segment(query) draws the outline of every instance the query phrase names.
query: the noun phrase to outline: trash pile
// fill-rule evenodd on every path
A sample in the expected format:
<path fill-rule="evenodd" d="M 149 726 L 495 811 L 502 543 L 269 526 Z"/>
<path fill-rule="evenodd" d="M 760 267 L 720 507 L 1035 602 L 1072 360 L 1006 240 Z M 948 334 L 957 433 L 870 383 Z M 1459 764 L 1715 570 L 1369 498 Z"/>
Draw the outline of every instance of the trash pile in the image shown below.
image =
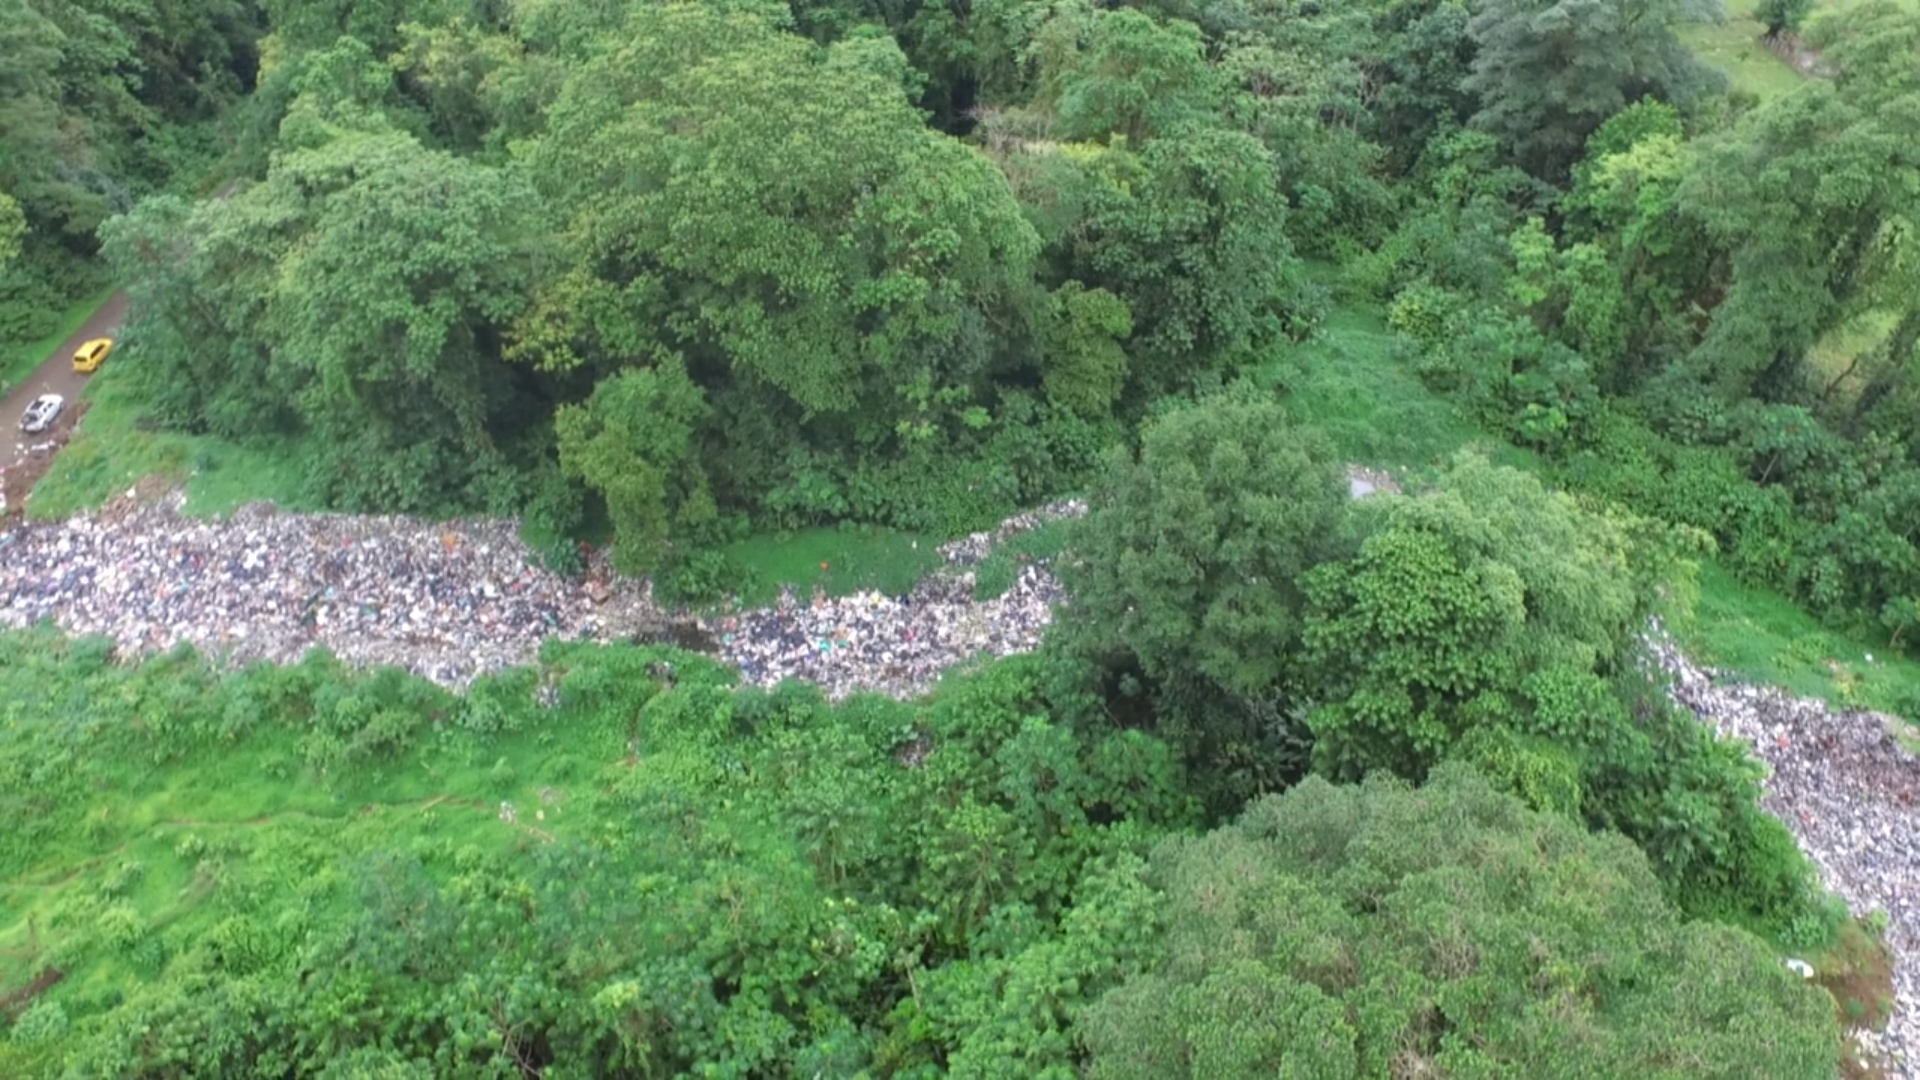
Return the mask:
<path fill-rule="evenodd" d="M 1361 498 L 1378 493 L 1398 494 L 1402 492 L 1400 481 L 1391 472 L 1350 463 L 1346 470 L 1349 494 L 1353 498 Z"/>
<path fill-rule="evenodd" d="M 654 606 L 646 582 L 615 576 L 602 552 L 589 552 L 584 576 L 570 579 L 545 570 L 519 540 L 511 521 L 473 520 L 437 523 L 407 517 L 280 513 L 266 503 L 244 507 L 225 521 L 184 517 L 179 491 L 153 501 L 123 500 L 101 512 L 54 523 L 17 522 L 0 535 L 0 625 L 26 626 L 48 618 L 71 634 L 107 634 L 127 653 L 163 651 L 183 641 L 224 663 L 293 662 L 318 645 L 356 666 L 396 666 L 455 689 L 484 672 L 534 660 L 542 640 L 665 640 L 710 647 L 754 684 L 770 685 L 790 676 L 815 681 L 836 698 L 863 688 L 907 696 L 926 689 L 945 668 L 980 653 L 999 655 L 1035 647 L 1059 587 L 1041 567 L 1028 566 L 1005 596 L 975 603 L 970 567 L 1007 536 L 1081 511 L 1072 503 L 1043 508 L 942 548 L 948 565 L 901 598 L 867 594 L 799 602 L 790 593 L 772 608 L 686 621 Z"/>
<path fill-rule="evenodd" d="M 1083 517 L 1088 509 L 1083 501 L 1075 499 L 1056 502 L 1008 518 L 993 530 L 974 533 L 941 546 L 940 552 L 947 566 L 959 568 L 975 566 L 996 548 L 1013 537 L 1056 521 Z"/>
<path fill-rule="evenodd" d="M 283 514 L 262 503 L 243 508 L 225 522 L 181 516 L 179 492 L 156 502 L 118 507 L 56 523 L 23 523 L 0 535 L 0 623 L 21 627 L 49 617 L 71 634 L 107 634 L 127 651 L 164 650 L 183 641 L 226 661 L 295 661 L 312 646 L 323 645 L 352 665 L 397 665 L 445 685 L 463 685 L 479 672 L 530 659 L 548 636 L 610 640 L 645 629 L 659 619 L 641 582 L 616 580 L 597 557 L 581 581 L 543 571 L 504 521 L 428 522 L 401 517 Z"/>
<path fill-rule="evenodd" d="M 1056 579 L 1042 567 L 1027 564 L 1003 596 L 976 602 L 973 574 L 938 572 L 923 579 L 907 597 L 889 597 L 869 591 L 835 599 L 816 594 L 809 603 L 800 603 L 788 589 L 775 607 L 706 620 L 705 625 L 718 641 L 720 657 L 740 670 L 743 682 L 770 687 L 791 676 L 817 684 L 831 700 L 862 689 L 904 698 L 924 692 L 949 668 L 970 657 L 1028 652 L 1037 646 L 1061 592 Z"/>
<path fill-rule="evenodd" d="M 1920 1080 L 1920 758 L 1901 745 L 1890 730 L 1907 722 L 1864 710 L 1836 710 L 1817 700 L 1795 697 L 1777 688 L 1726 681 L 1715 672 L 1695 666 L 1657 626 L 1647 639 L 1650 655 L 1673 679 L 1673 698 L 1724 735 L 1747 742 L 1769 771 L 1763 782 L 1762 806 L 1785 824 L 1820 871 L 1825 886 L 1843 898 L 1856 916 L 1879 910 L 1887 915 L 1886 941 L 1894 957 L 1895 1008 L 1884 1033 L 1856 1031 L 1854 1036 L 1870 1053 L 1885 1058 L 1887 1077 Z"/>
<path fill-rule="evenodd" d="M 1022 565 L 1013 585 L 1003 595 L 987 600 L 974 599 L 975 575 L 971 570 L 1008 539 L 1051 522 L 1085 515 L 1085 503 L 1068 499 L 1010 517 L 994 528 L 941 545 L 942 568 L 922 579 L 909 594 L 895 598 L 869 591 L 838 598 L 817 593 L 803 603 L 787 588 L 774 607 L 705 619 L 701 627 L 716 640 L 718 656 L 739 669 L 744 683 L 770 687 L 791 676 L 814 683 L 832 700 L 863 689 L 905 698 L 924 692 L 947 670 L 970 657 L 1009 655 L 1034 649 L 1052 616 L 1052 606 L 1063 595 L 1058 581 L 1043 565 Z"/>

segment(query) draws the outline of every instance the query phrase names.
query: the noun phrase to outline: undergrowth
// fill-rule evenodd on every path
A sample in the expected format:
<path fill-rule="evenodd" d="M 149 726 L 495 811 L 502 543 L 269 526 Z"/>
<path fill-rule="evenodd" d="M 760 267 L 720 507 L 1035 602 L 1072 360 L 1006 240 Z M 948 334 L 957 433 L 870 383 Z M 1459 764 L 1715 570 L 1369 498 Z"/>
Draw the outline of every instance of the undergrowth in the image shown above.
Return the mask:
<path fill-rule="evenodd" d="M 1536 455 L 1490 436 L 1450 402 L 1429 390 L 1409 367 L 1397 361 L 1392 354 L 1393 335 L 1376 306 L 1349 304 L 1330 310 L 1319 337 L 1277 353 L 1262 370 L 1261 376 L 1280 392 L 1293 420 L 1322 431 L 1346 460 L 1376 467 L 1416 473 L 1441 468 L 1462 447 L 1480 448 L 1494 463 L 1533 471 L 1540 467 Z"/>
<path fill-rule="evenodd" d="M 0 763 L 29 774 L 6 776 L 0 799 L 11 825 L 0 847 L 0 964 L 11 976 L 55 966 L 67 975 L 59 997 L 83 1010 L 108 1006 L 124 987 L 152 976 L 166 961 L 166 944 L 218 936 L 226 905 L 204 902 L 217 885 L 227 896 L 240 887 L 256 910 L 283 913 L 264 949 L 288 947 L 304 927 L 335 923 L 356 906 L 348 868 L 361 853 L 432 846 L 503 851 L 579 829 L 569 800 L 623 753 L 624 738 L 610 727 L 572 724 L 563 740 L 552 725 L 535 725 L 534 671 L 518 670 L 485 679 L 464 699 L 391 671 L 352 677 L 322 653 L 286 669 L 262 665 L 224 681 L 186 649 L 131 671 L 111 662 L 102 639 L 67 640 L 44 628 L 0 636 L 0 657 L 9 673 L 0 688 Z M 563 679 L 572 653 L 558 645 L 548 651 L 548 671 Z M 433 718 L 429 724 L 385 730 L 380 715 Z M 628 665 L 636 675 L 660 651 L 633 650 Z"/>
<path fill-rule="evenodd" d="M 1781 596 L 1741 584 L 1722 568 L 1710 562 L 1701 567 L 1699 595 L 1691 621 L 1673 629 L 1695 661 L 1841 707 L 1871 709 L 1912 718 L 1920 715 L 1920 663 L 1879 642 L 1847 635 L 1825 626 Z"/>

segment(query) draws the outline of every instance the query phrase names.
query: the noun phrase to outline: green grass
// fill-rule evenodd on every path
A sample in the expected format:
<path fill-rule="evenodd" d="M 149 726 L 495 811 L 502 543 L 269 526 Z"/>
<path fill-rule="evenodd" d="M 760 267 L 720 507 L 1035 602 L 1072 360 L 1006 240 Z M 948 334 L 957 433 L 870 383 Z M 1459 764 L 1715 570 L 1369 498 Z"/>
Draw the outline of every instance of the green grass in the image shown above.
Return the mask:
<path fill-rule="evenodd" d="M 1897 324 L 1897 313 L 1884 308 L 1862 313 L 1826 334 L 1809 352 L 1808 360 L 1823 381 L 1834 386 L 1835 402 L 1844 403 L 1855 400 L 1868 381 L 1854 366 L 1856 362 L 1884 345 Z"/>
<path fill-rule="evenodd" d="M 1702 566 L 1700 594 L 1690 623 L 1673 629 L 1696 662 L 1737 672 L 1745 678 L 1782 687 L 1797 695 L 1819 698 L 1835 705 L 1911 715 L 1920 704 L 1920 664 L 1887 648 L 1884 642 L 1870 641 L 1834 631 L 1777 594 L 1745 586 L 1714 563 Z"/>
<path fill-rule="evenodd" d="M 987 555 L 975 569 L 975 598 L 980 601 L 1002 596 L 1015 582 L 1022 564 L 1053 559 L 1063 551 L 1073 523 L 1066 520 L 1051 521 L 1010 538 Z"/>
<path fill-rule="evenodd" d="M 9 388 L 26 378 L 91 317 L 115 293 L 115 289 L 109 288 L 97 294 L 80 301 L 65 313 L 54 330 L 40 339 L 0 348 L 0 389 Z"/>
<path fill-rule="evenodd" d="M 903 593 L 940 563 L 938 539 L 890 529 L 848 526 L 812 528 L 789 532 L 759 534 L 726 546 L 722 551 L 745 572 L 746 581 L 738 600 L 749 607 L 772 603 L 782 585 L 792 585 L 803 598 L 817 586 L 836 597 L 871 588 L 889 594 Z"/>
<path fill-rule="evenodd" d="M 298 768 L 279 779 L 285 761 L 299 761 L 297 734 L 278 731 L 253 735 L 231 750 L 169 763 L 164 769 L 126 760 L 86 807 L 87 829 L 45 845 L 32 868 L 0 882 L 0 969 L 33 954 L 32 940 L 90 938 L 108 909 L 124 902 L 137 912 L 140 939 L 203 940 L 230 912 L 228 905 L 208 902 L 210 869 L 248 883 L 262 910 L 298 916 L 305 927 L 331 924 L 354 910 L 357 885 L 350 875 L 354 859 L 370 852 L 471 847 L 496 851 L 524 845 L 535 832 L 561 837 L 577 824 L 565 798 L 543 802 L 542 787 L 566 794 L 620 755 L 617 744 L 545 738 L 535 731 L 483 740 L 461 733 L 435 741 L 348 782 L 325 783 Z M 63 1000 L 111 994 L 152 980 L 137 949 L 92 948 L 69 970 Z M 516 806 L 518 823 L 501 821 L 498 808 L 504 800 Z"/>
<path fill-rule="evenodd" d="M 1766 26 L 1752 15 L 1756 6 L 1753 0 L 1735 0 L 1727 5 L 1726 20 L 1719 24 L 1692 24 L 1681 27 L 1677 36 L 1704 62 L 1726 74 L 1735 90 L 1748 92 L 1764 100 L 1790 92 L 1804 82 L 1806 78 L 1764 45 L 1761 40 Z"/>
<path fill-rule="evenodd" d="M 1750 93 L 1763 100 L 1790 92 L 1808 79 L 1761 43 L 1766 26 L 1755 14 L 1759 6 L 1757 0 L 1731 0 L 1726 6 L 1726 20 L 1717 25 L 1695 24 L 1682 27 L 1678 35 L 1702 60 L 1724 72 L 1735 90 Z M 1845 12 L 1865 0 L 1817 0 L 1806 22 L 1811 25 L 1824 15 Z M 1920 14 L 1920 3 L 1909 1 L 1909 6 Z"/>
<path fill-rule="evenodd" d="M 1346 460 L 1374 467 L 1417 472 L 1441 466 L 1461 447 L 1477 447 L 1498 463 L 1537 472 L 1538 457 L 1486 433 L 1448 401 L 1429 390 L 1415 374 L 1391 355 L 1392 334 L 1378 308 L 1346 304 L 1330 312 L 1320 337 L 1279 355 L 1266 369 L 1265 377 L 1288 388 L 1284 398 L 1291 417 L 1326 433 Z"/>
<path fill-rule="evenodd" d="M 1540 458 L 1487 434 L 1393 358 L 1390 332 L 1377 310 L 1350 304 L 1330 313 L 1323 336 L 1276 362 L 1271 377 L 1287 379 L 1292 388 L 1284 399 L 1294 418 L 1327 431 L 1346 460 L 1418 473 L 1443 462 L 1459 448 L 1478 447 L 1496 462 L 1535 473 L 1542 471 Z M 1883 642 L 1858 640 L 1828 628 L 1780 595 L 1743 586 L 1713 563 L 1702 566 L 1699 598 L 1691 624 L 1674 630 L 1695 660 L 1840 706 L 1871 708 L 1920 720 L 1920 662 L 1893 658 Z"/>
<path fill-rule="evenodd" d="M 186 483 L 187 513 L 220 516 L 249 501 L 268 499 L 287 509 L 308 509 L 301 496 L 301 461 L 296 444 L 270 448 L 237 445 L 221 439 L 145 429 L 142 400 L 134 384 L 111 359 L 88 384 L 83 396 L 90 405 L 71 442 L 55 456 L 47 474 L 35 487 L 27 511 L 35 518 L 56 519 L 102 505 L 149 475 Z"/>

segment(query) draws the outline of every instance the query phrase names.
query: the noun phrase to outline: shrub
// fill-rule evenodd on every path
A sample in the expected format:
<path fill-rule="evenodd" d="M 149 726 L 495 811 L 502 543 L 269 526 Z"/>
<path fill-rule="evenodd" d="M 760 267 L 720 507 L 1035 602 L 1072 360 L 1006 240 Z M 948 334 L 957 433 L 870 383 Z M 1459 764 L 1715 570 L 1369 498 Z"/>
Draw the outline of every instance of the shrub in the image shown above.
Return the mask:
<path fill-rule="evenodd" d="M 750 570 L 720 551 L 706 549 L 690 551 L 677 551 L 652 579 L 654 600 L 673 605 L 699 605 L 719 602 L 732 593 L 741 592 L 751 587 Z"/>
<path fill-rule="evenodd" d="M 1576 818 L 1581 814 L 1580 763 L 1568 749 L 1543 739 L 1520 736 L 1505 726 L 1489 725 L 1470 731 L 1454 748 L 1451 756 L 1475 768 L 1495 787 L 1522 800 L 1529 808 Z"/>
<path fill-rule="evenodd" d="M 59 1001 L 42 996 L 27 1006 L 14 1021 L 8 1034 L 10 1042 L 29 1047 L 41 1046 L 55 1043 L 64 1038 L 69 1026 L 67 1013 Z"/>

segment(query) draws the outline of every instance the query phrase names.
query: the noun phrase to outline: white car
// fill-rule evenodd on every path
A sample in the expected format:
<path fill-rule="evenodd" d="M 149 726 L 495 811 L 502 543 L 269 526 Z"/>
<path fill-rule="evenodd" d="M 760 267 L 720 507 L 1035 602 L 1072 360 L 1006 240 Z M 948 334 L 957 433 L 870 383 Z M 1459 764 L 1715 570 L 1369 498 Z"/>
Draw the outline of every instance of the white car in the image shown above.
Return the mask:
<path fill-rule="evenodd" d="M 28 405 L 21 418 L 21 431 L 30 434 L 36 434 L 44 431 L 51 426 L 64 407 L 64 398 L 57 394 L 43 394 Z"/>

